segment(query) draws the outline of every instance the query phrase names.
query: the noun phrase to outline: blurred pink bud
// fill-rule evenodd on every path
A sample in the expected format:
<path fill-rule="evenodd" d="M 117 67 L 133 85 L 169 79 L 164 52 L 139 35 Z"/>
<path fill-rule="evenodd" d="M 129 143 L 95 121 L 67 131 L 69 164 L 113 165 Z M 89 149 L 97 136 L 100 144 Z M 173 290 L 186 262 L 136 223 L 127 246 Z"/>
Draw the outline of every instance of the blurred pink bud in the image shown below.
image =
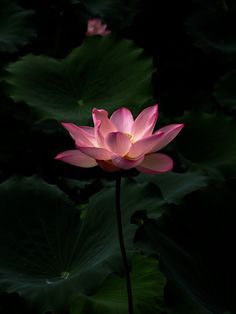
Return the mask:
<path fill-rule="evenodd" d="M 86 36 L 91 36 L 96 35 L 105 36 L 111 33 L 111 31 L 109 30 L 107 30 L 107 25 L 102 23 L 101 19 L 97 18 L 94 19 L 90 19 L 88 20 Z"/>
<path fill-rule="evenodd" d="M 76 149 L 63 152 L 57 155 L 55 158 L 79 167 L 89 168 L 98 165 L 106 171 L 117 171 L 120 169 L 128 169 L 135 168 L 141 172 L 152 174 L 162 173 L 169 171 L 173 168 L 173 161 L 169 156 L 157 152 L 173 140 L 183 128 L 184 124 L 171 124 L 161 128 L 157 131 L 153 132 L 158 116 L 158 105 L 145 108 L 135 119 L 129 109 L 123 107 L 116 110 L 109 119 L 107 110 L 93 108 L 92 114 L 94 127 L 84 126 L 77 126 L 72 123 L 61 123 L 67 131 L 68 131 L 75 142 Z"/>

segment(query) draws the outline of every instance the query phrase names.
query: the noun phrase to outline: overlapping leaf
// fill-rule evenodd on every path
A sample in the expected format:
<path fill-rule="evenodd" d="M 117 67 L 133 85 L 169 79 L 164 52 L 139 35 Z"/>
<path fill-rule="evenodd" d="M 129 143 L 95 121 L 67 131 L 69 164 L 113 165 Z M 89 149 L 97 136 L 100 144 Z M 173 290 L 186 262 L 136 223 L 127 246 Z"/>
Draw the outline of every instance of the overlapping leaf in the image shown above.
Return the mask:
<path fill-rule="evenodd" d="M 151 182 L 158 186 L 162 193 L 165 200 L 169 203 L 174 203 L 178 204 L 184 196 L 203 187 L 207 186 L 207 177 L 200 171 L 189 171 L 185 173 L 179 173 L 169 172 L 153 176 L 142 174 L 135 179 L 139 182 Z"/>
<path fill-rule="evenodd" d="M 122 106 L 137 108 L 150 98 L 150 91 L 152 70 L 152 63 L 151 59 L 143 56 L 142 49 L 135 47 L 131 41 L 125 40 L 118 41 L 111 36 L 103 38 L 97 36 L 92 38 L 88 38 L 82 46 L 73 50 L 69 56 L 62 60 L 58 60 L 44 56 L 27 55 L 20 60 L 8 67 L 9 76 L 6 81 L 12 86 L 11 97 L 16 101 L 24 101 L 41 113 L 41 117 L 73 122 L 80 121 L 87 122 L 91 115 L 91 109 L 95 107 L 108 109 L 112 111 L 115 108 Z"/>
<path fill-rule="evenodd" d="M 29 19 L 33 14 L 33 10 L 24 10 L 13 1 L 1 0 L 0 3 L 0 51 L 7 52 L 15 52 L 18 48 L 27 44 L 35 35 L 35 31 L 31 27 Z"/>
<path fill-rule="evenodd" d="M 163 313 L 163 295 L 165 283 L 165 279 L 163 275 L 159 270 L 157 261 L 152 259 L 140 256 L 135 256 L 132 266 L 131 275 L 133 295 L 134 305 L 134 310 L 136 314 L 140 314 L 144 313 L 155 314 Z M 125 279 L 115 275 L 113 275 L 105 281 L 100 289 L 94 295 L 90 296 L 81 295 L 76 298 L 72 304 L 71 310 L 70 314 L 128 314 L 128 305 Z"/>
<path fill-rule="evenodd" d="M 204 168 L 211 168 L 222 169 L 226 166 L 231 166 L 235 164 L 236 160 L 236 155 L 231 152 L 236 152 L 236 124 L 233 119 L 223 116 L 218 113 L 211 114 L 203 113 L 190 113 L 184 117 L 185 127 L 184 132 L 176 140 L 177 144 L 177 148 L 184 158 L 194 164 Z"/>
<path fill-rule="evenodd" d="M 234 206 L 235 202 L 235 192 L 236 182 L 234 178 L 226 181 L 223 185 L 214 186 L 212 185 L 202 191 L 196 191 L 188 195 L 184 198 L 174 214 L 175 220 L 170 219 L 172 228 L 174 231 L 179 228 L 184 232 L 184 239 L 177 240 L 163 231 L 163 226 L 151 220 L 145 221 L 143 227 L 150 242 L 160 254 L 161 261 L 167 277 L 175 283 L 176 289 L 173 293 L 178 296 L 178 287 L 183 290 L 187 297 L 192 302 L 197 304 L 188 304 L 186 311 L 184 304 L 179 305 L 179 309 L 174 310 L 173 313 L 196 313 L 195 307 L 199 308 L 199 313 L 216 313 L 217 311 L 222 313 L 227 310 L 231 310 L 235 308 L 234 300 L 227 299 L 234 284 L 233 280 L 226 279 L 231 277 L 234 270 L 235 261 L 232 257 L 230 249 L 231 247 L 231 239 L 235 238 L 234 218 L 235 214 Z M 221 265 L 226 265 L 227 269 L 223 270 Z M 186 297 L 181 299 L 186 302 Z M 221 250 L 221 254 L 219 254 L 219 246 Z"/>
<path fill-rule="evenodd" d="M 193 312 L 194 314 L 194 303 L 196 303 L 195 305 L 198 309 L 199 313 L 212 313 L 205 308 L 205 299 L 204 301 L 205 295 L 201 291 L 205 283 L 202 277 L 201 271 L 198 268 L 198 266 L 195 262 L 193 257 L 180 246 L 176 244 L 173 240 L 169 238 L 159 230 L 157 224 L 152 221 L 146 221 L 144 224 L 144 229 L 148 237 L 150 242 L 155 249 L 159 252 L 167 277 L 177 285 L 177 288 L 180 299 L 182 298 L 182 294 L 186 294 L 184 298 L 185 302 L 190 299 L 191 300 L 190 305 L 192 306 L 187 306 L 188 311 L 193 308 Z M 174 307 L 167 313 L 179 313 L 178 310 L 185 312 L 185 306 L 181 305 L 179 309 L 178 307 Z M 189 313 L 193 313 L 191 311 Z"/>

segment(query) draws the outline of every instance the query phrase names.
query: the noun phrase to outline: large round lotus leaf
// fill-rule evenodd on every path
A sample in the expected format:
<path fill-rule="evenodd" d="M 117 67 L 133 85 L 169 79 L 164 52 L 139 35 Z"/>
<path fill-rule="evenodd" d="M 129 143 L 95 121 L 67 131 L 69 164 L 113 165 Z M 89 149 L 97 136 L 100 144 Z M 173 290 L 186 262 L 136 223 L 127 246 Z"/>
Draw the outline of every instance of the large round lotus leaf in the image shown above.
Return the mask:
<path fill-rule="evenodd" d="M 33 14 L 33 10 L 24 10 L 19 6 L 14 1 L 2 0 L 0 2 L 0 51 L 15 52 L 18 47 L 26 45 L 35 35 L 35 31 L 30 28 L 29 19 Z"/>
<path fill-rule="evenodd" d="M 236 108 L 236 72 L 235 70 L 222 77 L 221 79 L 218 83 L 215 88 L 214 95 L 219 104 L 224 107 Z"/>
<path fill-rule="evenodd" d="M 216 113 L 212 114 L 202 113 L 189 113 L 180 121 L 184 120 L 185 126 L 182 135 L 176 138 L 177 148 L 183 157 L 193 163 L 203 167 L 214 168 L 222 168 L 229 165 L 235 165 L 236 159 L 236 124 L 234 120 L 225 116 Z"/>
<path fill-rule="evenodd" d="M 190 171 L 182 173 L 169 172 L 153 176 L 148 175 L 144 174 L 140 174 L 136 179 L 138 182 L 150 182 L 156 185 L 161 191 L 164 198 L 167 203 L 174 203 L 178 204 L 184 196 L 192 192 L 207 186 L 208 181 L 207 178 L 202 171 L 197 170 L 195 171 Z"/>
<path fill-rule="evenodd" d="M 116 224 L 116 218 L 114 204 L 115 187 L 107 187 L 92 197 L 87 208 L 80 216 L 80 211 L 74 207 L 63 192 L 56 187 L 48 184 L 34 177 L 21 179 L 13 177 L 9 179 L 0 185 L 0 197 L 1 201 L 0 222 L 0 287 L 2 291 L 16 291 L 25 297 L 33 305 L 38 305 L 42 311 L 52 309 L 58 311 L 65 308 L 73 297 L 79 293 L 90 294 L 95 292 L 106 277 L 116 269 L 118 272 L 122 270 Z M 132 248 L 132 241 L 136 226 L 130 223 L 130 217 L 135 210 L 146 209 L 146 205 L 155 208 L 158 195 L 149 190 L 145 184 L 140 184 L 130 181 L 122 185 L 122 208 L 124 235 L 127 249 Z"/>
<path fill-rule="evenodd" d="M 163 313 L 163 304 L 165 280 L 164 276 L 159 270 L 157 261 L 153 259 L 142 256 L 135 256 L 132 265 L 131 275 L 134 309 L 135 314 L 140 314 L 144 313 L 155 314 Z M 125 279 L 115 275 L 112 275 L 105 281 L 101 287 L 95 294 L 90 296 L 80 295 L 73 301 L 70 314 L 128 314 L 128 305 L 126 288 Z"/>
<path fill-rule="evenodd" d="M 151 76 L 153 71 L 151 59 L 144 56 L 142 49 L 135 47 L 131 41 L 125 40 L 117 40 L 111 36 L 103 37 L 95 36 L 88 38 L 82 46 L 73 50 L 65 59 L 59 60 L 44 56 L 27 55 L 15 63 L 10 65 L 7 69 L 9 73 L 7 81 L 11 86 L 11 97 L 16 101 L 24 101 L 41 113 L 41 118 L 50 118 L 58 120 L 74 122 L 87 122 L 91 117 L 91 111 L 93 107 L 109 109 L 111 113 L 116 107 L 125 106 L 136 109 L 151 97 Z"/>
<path fill-rule="evenodd" d="M 206 50 L 213 50 L 228 54 L 232 54 L 236 53 L 236 40 L 235 36 L 236 20 L 236 7 L 235 3 L 231 3 L 228 7 L 227 5 L 227 1 L 216 1 L 207 7 L 201 9 L 188 19 L 187 23 L 189 32 L 195 40 L 195 44 L 200 47 Z"/>

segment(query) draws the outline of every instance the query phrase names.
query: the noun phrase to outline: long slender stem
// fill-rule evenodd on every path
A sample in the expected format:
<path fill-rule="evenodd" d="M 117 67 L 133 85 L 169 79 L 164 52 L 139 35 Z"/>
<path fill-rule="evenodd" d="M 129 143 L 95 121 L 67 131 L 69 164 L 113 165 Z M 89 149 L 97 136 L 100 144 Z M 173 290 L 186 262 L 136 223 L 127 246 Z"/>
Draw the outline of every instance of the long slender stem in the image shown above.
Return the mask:
<path fill-rule="evenodd" d="M 134 314 L 133 305 L 133 301 L 132 290 L 130 274 L 129 269 L 128 261 L 126 253 L 123 235 L 122 220 L 121 210 L 120 201 L 121 180 L 121 179 L 122 178 L 118 175 L 116 179 L 116 207 L 117 223 L 119 239 L 121 253 L 122 255 L 123 262 L 125 274 L 127 291 L 128 297 L 128 302 L 129 314 Z"/>

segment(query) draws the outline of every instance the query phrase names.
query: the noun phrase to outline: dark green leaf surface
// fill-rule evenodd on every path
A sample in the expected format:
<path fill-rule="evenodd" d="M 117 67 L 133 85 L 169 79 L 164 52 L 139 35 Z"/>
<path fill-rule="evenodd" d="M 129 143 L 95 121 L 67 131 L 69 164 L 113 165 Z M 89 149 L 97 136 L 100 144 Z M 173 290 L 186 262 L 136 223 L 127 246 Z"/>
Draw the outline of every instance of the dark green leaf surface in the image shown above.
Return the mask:
<path fill-rule="evenodd" d="M 223 116 L 218 113 L 211 114 L 203 113 L 190 113 L 183 118 L 185 124 L 185 128 L 182 134 L 176 140 L 177 148 L 183 157 L 192 163 L 201 167 L 210 169 L 212 168 L 221 169 L 228 165 L 234 165 L 236 161 L 236 150 L 236 124 L 233 119 Z"/>
<path fill-rule="evenodd" d="M 158 268 L 158 263 L 153 259 L 140 256 L 135 256 L 132 265 L 131 276 L 135 314 L 140 314 L 144 313 L 155 314 L 163 313 L 163 297 L 165 282 L 165 278 Z M 76 298 L 72 304 L 71 310 L 70 314 L 128 314 L 126 285 L 124 279 L 114 275 L 106 279 L 96 294 L 89 296 L 81 295 Z"/>
<path fill-rule="evenodd" d="M 189 171 L 185 173 L 179 173 L 169 172 L 157 175 L 149 175 L 141 174 L 135 179 L 139 182 L 151 182 L 158 186 L 160 189 L 164 198 L 166 202 L 170 203 L 174 203 L 178 204 L 184 196 L 203 187 L 207 186 L 207 178 L 202 171 Z"/>
<path fill-rule="evenodd" d="M 33 14 L 33 10 L 24 10 L 13 1 L 1 0 L 0 3 L 0 51 L 7 52 L 15 52 L 18 48 L 27 44 L 35 35 L 35 31 L 31 27 L 29 19 Z"/>
<path fill-rule="evenodd" d="M 182 290 L 194 304 L 188 306 L 190 314 L 193 307 L 193 313 L 196 313 L 195 308 L 199 308 L 199 313 L 208 313 L 222 313 L 228 309 L 234 308 L 234 300 L 229 300 L 228 297 L 234 285 L 234 272 L 235 258 L 230 257 L 231 253 L 232 241 L 235 237 L 235 230 L 234 226 L 235 216 L 235 194 L 236 180 L 228 180 L 223 185 L 215 186 L 212 185 L 202 191 L 196 191 L 186 196 L 174 211 L 172 206 L 172 215 L 168 223 L 170 228 L 163 232 L 163 225 L 152 220 L 145 221 L 143 227 L 150 242 L 156 249 L 159 253 L 165 274 L 170 281 L 175 283 L 176 288 L 174 293 L 176 298 L 178 295 L 178 289 Z M 180 302 L 176 302 L 180 305 L 176 313 L 185 313 L 185 306 Z M 176 230 L 185 233 L 183 237 L 176 237 Z M 225 264 L 226 270 L 221 266 Z"/>
<path fill-rule="evenodd" d="M 191 300 L 191 306 L 187 306 L 187 310 L 194 309 L 193 303 L 198 308 L 199 314 L 204 313 L 211 313 L 205 308 L 204 303 L 205 299 L 205 294 L 201 291 L 205 283 L 202 277 L 201 269 L 198 269 L 199 265 L 195 262 L 193 257 L 180 246 L 178 245 L 164 234 L 161 232 L 156 223 L 150 220 L 144 223 L 144 229 L 148 237 L 150 242 L 153 246 L 159 253 L 167 275 L 167 277 L 177 285 L 177 290 L 180 289 L 181 293 L 178 294 L 185 293 L 187 298 Z M 178 309 L 173 308 L 173 313 L 179 313 Z M 183 306 L 181 306 L 181 310 L 183 310 Z M 189 313 L 193 314 L 191 311 Z"/>
<path fill-rule="evenodd" d="M 112 269 L 121 270 L 121 265 L 116 226 L 116 218 L 114 204 L 114 196 L 115 192 L 113 187 L 106 188 L 91 198 L 88 207 L 80 217 L 80 211 L 73 206 L 64 193 L 54 186 L 48 184 L 34 177 L 28 178 L 11 178 L 0 185 L 0 196 L 2 203 L 0 214 L 0 243 L 1 249 L 0 254 L 0 285 L 2 290 L 18 292 L 26 297 L 33 305 L 38 304 L 43 310 L 54 309 L 61 309 L 67 306 L 70 299 L 77 293 L 93 294 L 106 276 L 111 273 Z M 122 185 L 122 202 L 123 224 L 126 246 L 128 250 L 132 249 L 132 240 L 136 226 L 130 223 L 130 219 L 133 212 L 150 207 L 154 210 L 158 196 L 158 192 L 156 196 L 144 183 L 138 185 L 134 182 L 130 181 Z"/>
<path fill-rule="evenodd" d="M 236 70 L 233 71 L 228 73 L 223 77 L 221 79 L 217 84 L 215 88 L 214 95 L 219 104 L 223 107 L 236 108 Z"/>
<path fill-rule="evenodd" d="M 143 56 L 142 49 L 135 47 L 131 41 L 125 40 L 117 40 L 111 36 L 103 37 L 95 36 L 86 40 L 82 46 L 73 50 L 69 56 L 62 60 L 58 60 L 44 56 L 39 56 L 29 55 L 24 57 L 19 61 L 10 65 L 7 69 L 9 73 L 7 81 L 12 87 L 11 96 L 15 101 L 24 101 L 41 113 L 41 117 L 71 122 L 77 121 L 87 123 L 91 116 L 91 111 L 93 107 L 103 108 L 107 109 L 111 112 L 116 108 L 122 106 L 126 106 L 137 110 L 146 100 L 150 98 L 150 87 L 152 71 L 152 63 L 151 59 Z"/>

